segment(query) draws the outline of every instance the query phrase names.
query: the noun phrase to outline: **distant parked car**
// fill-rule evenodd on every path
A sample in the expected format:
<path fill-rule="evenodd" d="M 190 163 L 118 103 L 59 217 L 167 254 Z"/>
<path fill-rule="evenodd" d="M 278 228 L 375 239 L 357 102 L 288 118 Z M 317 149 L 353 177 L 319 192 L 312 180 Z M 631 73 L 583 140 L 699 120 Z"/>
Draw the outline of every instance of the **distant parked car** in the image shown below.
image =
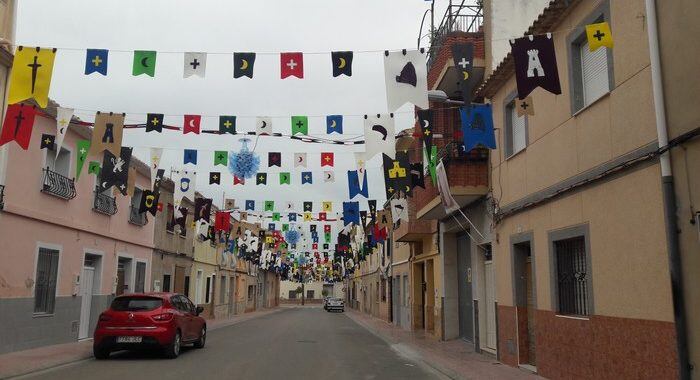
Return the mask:
<path fill-rule="evenodd" d="M 327 309 L 327 307 L 329 299 L 331 299 L 331 297 L 324 297 L 323 302 L 323 307 L 326 311 Z"/>
<path fill-rule="evenodd" d="M 343 312 L 344 312 L 344 300 L 340 298 L 329 298 L 325 306 L 326 311 L 330 312 L 333 311 L 337 310 Z"/>
<path fill-rule="evenodd" d="M 206 322 L 200 315 L 204 308 L 195 305 L 184 295 L 172 293 L 145 293 L 124 295 L 115 298 L 108 309 L 100 315 L 94 334 L 93 352 L 96 359 L 107 359 L 111 352 L 119 350 L 153 349 L 162 350 L 167 358 L 176 358 L 180 353 L 182 344 L 192 344 L 197 348 L 204 347 L 206 339 Z"/>

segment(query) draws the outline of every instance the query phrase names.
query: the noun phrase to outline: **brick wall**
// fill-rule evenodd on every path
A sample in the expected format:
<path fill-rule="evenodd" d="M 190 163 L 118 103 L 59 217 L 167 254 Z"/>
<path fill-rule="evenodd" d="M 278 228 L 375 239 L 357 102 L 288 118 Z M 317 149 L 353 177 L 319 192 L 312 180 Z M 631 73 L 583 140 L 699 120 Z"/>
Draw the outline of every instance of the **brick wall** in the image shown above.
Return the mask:
<path fill-rule="evenodd" d="M 452 64 L 452 57 L 451 46 L 456 43 L 461 43 L 472 42 L 474 46 L 474 58 L 485 59 L 484 37 L 483 33 L 454 32 L 440 40 L 442 46 L 438 52 L 436 57 L 428 72 L 428 88 L 433 89 L 445 65 Z"/>

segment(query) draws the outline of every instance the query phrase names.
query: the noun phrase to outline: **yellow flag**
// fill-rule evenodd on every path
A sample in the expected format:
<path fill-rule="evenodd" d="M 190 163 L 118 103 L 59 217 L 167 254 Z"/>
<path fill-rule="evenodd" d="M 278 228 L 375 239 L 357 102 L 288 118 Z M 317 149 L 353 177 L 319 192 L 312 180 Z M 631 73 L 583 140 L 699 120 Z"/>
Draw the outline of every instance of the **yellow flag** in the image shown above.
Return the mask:
<path fill-rule="evenodd" d="M 599 23 L 586 25 L 586 31 L 589 47 L 590 52 L 597 50 L 600 46 L 605 46 L 609 48 L 613 48 L 613 40 L 609 24 L 606 22 Z"/>
<path fill-rule="evenodd" d="M 40 107 L 45 108 L 48 102 L 48 97 L 54 62 L 56 53 L 56 49 L 33 47 L 27 47 L 19 46 L 16 50 L 11 73 L 9 86 L 8 103 L 13 104 L 25 100 L 34 98 Z"/>
<path fill-rule="evenodd" d="M 312 213 L 308 212 L 305 212 L 303 216 L 303 220 L 306 222 L 314 220 L 313 219 Z"/>
<path fill-rule="evenodd" d="M 324 201 L 323 203 L 322 201 L 322 207 L 323 211 L 327 212 L 331 212 L 332 210 L 332 202 L 328 201 Z"/>

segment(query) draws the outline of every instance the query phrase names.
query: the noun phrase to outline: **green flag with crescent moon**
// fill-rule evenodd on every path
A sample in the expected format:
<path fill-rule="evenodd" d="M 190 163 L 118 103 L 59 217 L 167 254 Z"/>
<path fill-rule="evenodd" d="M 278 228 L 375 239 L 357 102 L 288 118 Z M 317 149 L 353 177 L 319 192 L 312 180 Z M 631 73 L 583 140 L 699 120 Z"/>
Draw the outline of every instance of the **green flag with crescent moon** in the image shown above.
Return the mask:
<path fill-rule="evenodd" d="M 280 174 L 279 172 L 280 180 L 280 184 L 290 184 L 290 173 L 288 172 L 281 172 Z"/>
<path fill-rule="evenodd" d="M 76 180 L 79 179 L 82 169 L 87 158 L 91 143 L 90 144 L 90 140 L 78 140 L 76 144 L 77 157 L 76 162 Z"/>
<path fill-rule="evenodd" d="M 154 77 L 155 73 L 156 57 L 156 51 L 145 51 L 135 50 L 134 53 L 132 75 L 137 76 L 143 74 Z"/>
<path fill-rule="evenodd" d="M 428 166 L 433 185 L 437 185 L 437 176 L 436 172 L 437 160 L 437 156 L 438 150 L 437 146 L 432 146 L 429 158 L 429 164 Z"/>
<path fill-rule="evenodd" d="M 99 176 L 101 169 L 100 162 L 96 161 L 91 161 L 88 166 L 88 174 L 94 174 L 97 176 Z"/>

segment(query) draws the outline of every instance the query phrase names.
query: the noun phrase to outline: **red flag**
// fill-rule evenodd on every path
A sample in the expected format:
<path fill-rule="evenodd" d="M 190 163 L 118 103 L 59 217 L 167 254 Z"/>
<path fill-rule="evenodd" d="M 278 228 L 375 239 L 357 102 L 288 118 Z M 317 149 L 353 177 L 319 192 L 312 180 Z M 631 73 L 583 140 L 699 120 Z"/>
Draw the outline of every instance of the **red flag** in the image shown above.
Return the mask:
<path fill-rule="evenodd" d="M 230 212 L 224 212 L 220 211 L 216 213 L 215 224 L 215 229 L 218 231 L 227 231 L 231 228 L 230 221 Z"/>
<path fill-rule="evenodd" d="M 157 210 L 158 212 L 162 212 L 163 210 L 163 203 L 158 203 L 157 206 Z"/>
<path fill-rule="evenodd" d="M 36 110 L 34 106 L 25 105 L 21 103 L 17 103 L 8 106 L 0 138 L 0 146 L 14 140 L 25 150 L 28 149 L 32 132 L 34 121 L 36 114 Z"/>
<path fill-rule="evenodd" d="M 331 225 L 324 225 L 324 232 L 326 233 L 330 233 L 331 231 Z"/>
<path fill-rule="evenodd" d="M 245 185 L 245 180 L 244 178 L 240 178 L 234 175 L 233 181 L 233 185 L 235 185 L 240 184 Z"/>
<path fill-rule="evenodd" d="M 327 220 L 327 216 L 326 212 L 319 212 L 318 216 L 318 220 L 321 221 L 325 221 Z"/>
<path fill-rule="evenodd" d="M 200 134 L 200 129 L 201 115 L 184 115 L 183 135 L 188 133 L 192 132 L 196 134 Z"/>
<path fill-rule="evenodd" d="M 294 76 L 298 78 L 304 78 L 303 71 L 303 54 L 300 52 L 296 52 L 294 53 L 281 53 L 280 57 L 281 73 L 281 79 L 284 79 L 290 76 Z"/>
<path fill-rule="evenodd" d="M 380 228 L 378 224 L 375 224 L 373 228 L 373 235 L 374 239 L 378 241 L 382 241 L 387 239 L 387 229 L 384 227 Z"/>
<path fill-rule="evenodd" d="M 318 249 L 318 245 L 317 243 L 313 243 L 312 245 L 312 249 L 314 250 Z M 318 257 L 319 257 L 319 256 L 318 252 L 315 252 L 315 256 Z"/>
<path fill-rule="evenodd" d="M 325 153 L 321 153 L 321 166 L 334 166 L 334 154 L 331 152 L 323 152 Z"/>

